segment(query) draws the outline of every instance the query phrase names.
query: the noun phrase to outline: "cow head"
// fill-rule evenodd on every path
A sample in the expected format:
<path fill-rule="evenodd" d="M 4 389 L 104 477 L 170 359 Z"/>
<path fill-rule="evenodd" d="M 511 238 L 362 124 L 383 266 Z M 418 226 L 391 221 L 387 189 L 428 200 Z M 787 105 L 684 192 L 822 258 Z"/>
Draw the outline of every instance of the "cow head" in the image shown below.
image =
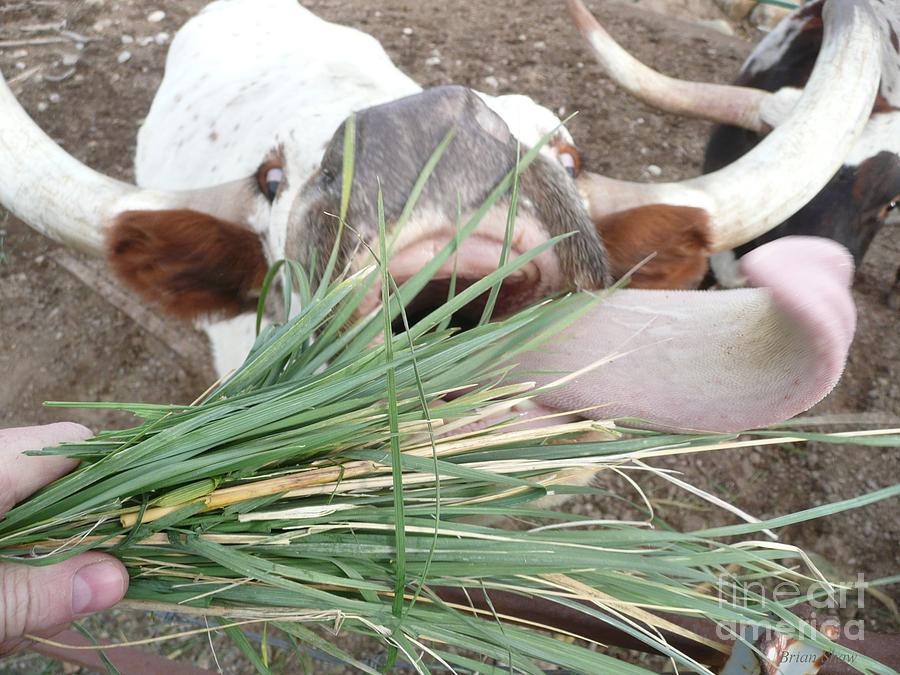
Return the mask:
<path fill-rule="evenodd" d="M 89 251 L 106 254 L 121 278 L 178 316 L 241 312 L 251 306 L 269 262 L 286 254 L 311 266 L 325 261 L 335 241 L 343 191 L 345 127 L 338 128 L 315 154 L 301 142 L 307 111 L 301 111 L 291 134 L 261 155 L 255 175 L 211 187 L 175 191 L 138 188 L 111 180 L 79 164 L 40 132 L 4 86 L 0 91 L 0 198 L 16 215 L 50 237 Z M 830 6 L 822 54 L 811 82 L 792 115 L 755 150 L 720 172 L 676 184 L 633 185 L 584 172 L 574 181 L 572 163 L 539 156 L 520 177 L 520 196 L 511 249 L 517 255 L 558 234 L 575 233 L 507 280 L 497 309 L 504 314 L 560 290 L 602 288 L 609 278 L 637 260 L 634 247 L 662 249 L 661 263 L 688 277 L 697 270 L 675 264 L 678 258 L 730 247 L 761 234 L 809 199 L 834 172 L 834 159 L 817 144 L 818 132 L 828 127 L 839 149 L 854 139 L 864 123 L 878 82 L 878 62 L 869 49 L 878 37 L 863 4 L 852 0 Z M 777 421 L 804 410 L 830 390 L 840 373 L 853 330 L 854 314 L 846 283 L 847 259 L 841 251 L 799 241 L 748 262 L 747 274 L 767 290 L 730 295 L 627 291 L 601 315 L 591 315 L 570 334 L 582 336 L 578 349 L 552 367 L 572 371 L 620 348 L 637 351 L 648 382 L 644 387 L 631 364 L 574 382 L 574 398 L 552 399 L 557 407 L 614 399 L 603 415 L 634 415 L 706 429 L 735 429 Z M 450 86 L 361 106 L 354 118 L 355 161 L 347 220 L 355 232 L 340 241 L 341 266 L 351 270 L 366 264 L 377 235 L 379 191 L 383 196 L 387 223 L 396 224 L 413 186 L 439 142 L 455 133 L 402 231 L 394 231 L 389 270 L 401 281 L 422 268 L 435 252 L 453 239 L 459 222 L 469 219 L 498 181 L 516 165 L 521 153 L 510 123 L 470 90 Z M 490 209 L 456 256 L 457 276 L 465 284 L 497 268 L 506 226 L 508 200 Z M 441 284 L 452 269 L 440 269 L 417 310 L 444 300 Z M 795 258 L 802 275 L 786 274 L 784 256 Z M 724 357 L 744 359 L 746 368 L 736 367 Z M 679 375 L 687 370 L 701 378 L 697 381 Z M 296 3 L 284 2 L 285 11 L 297 11 Z M 609 261 L 601 239 L 609 237 Z M 217 11 L 239 3 L 218 3 Z"/>
<path fill-rule="evenodd" d="M 433 169 L 402 232 L 392 232 L 391 273 L 401 284 L 457 235 L 460 218 L 469 218 L 484 202 L 495 186 L 516 167 L 522 153 L 505 122 L 469 89 L 453 86 L 436 88 L 357 112 L 352 121 L 354 140 L 353 183 L 345 220 L 352 228 L 343 229 L 337 216 L 341 211 L 346 124 L 335 131 L 312 175 L 302 182 L 293 179 L 291 148 L 278 148 L 262 162 L 255 178 L 214 191 L 228 195 L 236 206 L 206 202 L 201 211 L 192 209 L 127 211 L 115 217 L 106 236 L 106 253 L 117 274 L 149 299 L 162 303 L 171 313 L 182 316 L 246 310 L 266 271 L 266 252 L 273 259 L 286 255 L 321 275 L 340 231 L 338 268 L 353 272 L 371 262 L 370 249 L 377 249 L 379 195 L 383 200 L 385 222 L 397 223 L 430 155 L 451 132 L 452 138 Z M 520 189 L 511 255 L 517 256 L 560 234 L 576 233 L 523 267 L 503 285 L 498 307 L 504 315 L 560 291 L 575 288 L 603 288 L 609 281 L 603 245 L 566 170 L 543 155 L 538 156 L 519 178 Z M 484 215 L 473 235 L 461 240 L 457 255 L 440 269 L 417 303 L 437 302 L 454 268 L 460 290 L 496 269 L 504 247 L 510 199 L 507 195 Z M 476 306 L 456 319 L 476 318 Z M 270 223 L 267 229 L 235 222 Z M 203 189 L 186 199 L 207 198 Z M 234 208 L 246 210 L 242 217 L 235 218 Z"/>

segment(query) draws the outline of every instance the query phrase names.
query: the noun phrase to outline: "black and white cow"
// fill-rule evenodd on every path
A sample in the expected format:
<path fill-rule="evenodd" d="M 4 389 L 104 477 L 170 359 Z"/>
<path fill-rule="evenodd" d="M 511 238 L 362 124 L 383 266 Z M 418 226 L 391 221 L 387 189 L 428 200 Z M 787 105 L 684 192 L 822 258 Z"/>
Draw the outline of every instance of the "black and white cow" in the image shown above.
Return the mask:
<path fill-rule="evenodd" d="M 824 38 L 825 0 L 815 0 L 794 11 L 758 44 L 741 69 L 733 86 L 681 81 L 658 73 L 631 58 L 592 18 L 579 0 L 569 0 L 569 8 L 608 74 L 627 91 L 656 108 L 720 123 L 712 133 L 705 155 L 704 172 L 716 172 L 748 153 L 793 115 L 803 87 L 810 86 Z M 712 267 L 721 286 L 741 286 L 745 281 L 734 260 L 762 244 L 789 235 L 809 235 L 827 237 L 849 248 L 858 266 L 876 234 L 887 223 L 896 224 L 900 219 L 895 211 L 900 195 L 900 2 L 896 0 L 875 0 L 867 3 L 880 33 L 877 49 L 881 59 L 881 82 L 864 128 L 851 145 L 843 144 L 835 128 L 822 130 L 818 142 L 822 151 L 842 160 L 825 186 L 813 197 L 773 227 L 733 249 L 712 256 Z M 812 159 L 795 169 L 803 174 L 817 171 Z"/>
<path fill-rule="evenodd" d="M 882 81 L 869 121 L 856 143 L 844 158 L 843 164 L 826 186 L 807 204 L 792 216 L 765 234 L 735 249 L 734 253 L 739 257 L 762 244 L 787 235 L 811 235 L 828 237 L 848 247 L 858 267 L 874 238 L 886 223 L 893 225 L 900 223 L 896 210 L 900 196 L 900 1 L 872 2 L 872 10 L 877 15 L 882 36 L 881 45 L 883 54 Z M 823 39 L 823 0 L 815 0 L 792 13 L 758 44 L 739 72 L 735 84 L 774 92 L 786 88 L 803 88 L 809 79 Z M 704 171 L 711 172 L 727 165 L 757 145 L 763 135 L 733 126 L 718 126 L 711 135 L 705 156 Z M 727 271 L 728 257 L 723 257 L 722 279 L 734 278 Z"/>

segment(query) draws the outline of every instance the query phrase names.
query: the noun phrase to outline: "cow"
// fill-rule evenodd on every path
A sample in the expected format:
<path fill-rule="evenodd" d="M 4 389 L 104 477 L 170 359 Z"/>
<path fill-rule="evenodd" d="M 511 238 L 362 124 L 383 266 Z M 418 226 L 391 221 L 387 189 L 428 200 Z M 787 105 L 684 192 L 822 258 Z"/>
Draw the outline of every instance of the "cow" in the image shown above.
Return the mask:
<path fill-rule="evenodd" d="M 822 45 L 824 0 L 814 0 L 795 10 L 759 42 L 740 70 L 733 86 L 678 81 L 655 72 L 628 56 L 593 19 L 579 0 L 568 0 L 570 10 L 601 64 L 615 81 L 649 105 L 671 112 L 716 122 L 706 149 L 702 171 L 709 173 L 725 167 L 757 146 L 771 130 L 784 122 L 809 80 Z M 844 151 L 841 164 L 823 189 L 792 215 L 765 232 L 730 251 L 724 251 L 712 257 L 712 269 L 720 286 L 735 287 L 746 283 L 734 261 L 765 242 L 792 235 L 826 236 L 847 247 L 858 267 L 875 236 L 884 225 L 900 223 L 897 207 L 900 191 L 900 5 L 896 0 L 869 2 L 880 31 L 881 83 L 865 128 L 852 146 Z M 830 134 L 822 134 L 823 147 L 832 148 Z"/>
<path fill-rule="evenodd" d="M 580 169 L 570 136 L 552 112 L 523 97 L 490 97 L 459 86 L 423 90 L 395 67 L 377 41 L 360 31 L 326 22 L 291 0 L 221 0 L 211 3 L 179 31 L 168 54 L 164 78 L 138 136 L 135 186 L 118 182 L 85 167 L 53 143 L 23 111 L 5 85 L 0 88 L 0 202 L 33 228 L 64 244 L 104 257 L 122 281 L 170 314 L 197 321 L 209 337 L 214 364 L 221 375 L 240 365 L 256 336 L 253 308 L 268 266 L 282 257 L 294 258 L 315 272 L 337 242 L 340 267 L 352 273 L 372 263 L 369 251 L 354 236 L 337 240 L 345 137 L 350 119 L 356 151 L 347 221 L 366 245 L 376 243 L 376 195 L 382 190 L 387 223 L 394 225 L 418 176 L 439 143 L 454 133 L 402 232 L 394 232 L 388 271 L 402 283 L 456 236 L 457 218 L 469 219 L 495 185 L 515 168 L 523 149 L 551 139 L 519 179 L 520 195 L 511 248 L 516 257 L 558 234 L 575 233 L 527 263 L 504 284 L 497 307 L 500 316 L 560 292 L 603 289 L 636 248 L 651 246 L 687 259 L 698 254 L 691 242 L 700 237 L 703 256 L 750 241 L 791 215 L 823 187 L 857 139 L 871 110 L 879 82 L 878 28 L 862 0 L 833 1 L 825 8 L 822 58 L 790 115 L 752 151 L 719 171 L 675 184 L 641 185 L 612 180 Z M 557 411 L 591 408 L 596 418 L 637 417 L 658 428 L 735 431 L 778 422 L 809 408 L 831 390 L 840 376 L 855 327 L 855 310 L 851 296 L 852 258 L 838 245 L 815 238 L 791 238 L 757 249 L 741 262 L 753 288 L 730 291 L 621 290 L 573 323 L 547 348 L 524 354 L 518 367 L 529 374 L 569 372 L 568 383 L 537 396 L 537 405 Z M 433 279 L 439 286 L 455 264 L 460 285 L 470 284 L 496 268 L 502 252 L 510 196 L 493 207 Z M 816 141 L 824 128 L 835 135 L 833 152 Z M 426 309 L 442 298 L 426 289 L 417 301 Z M 654 230 L 675 233 L 675 245 L 661 244 Z M 620 354 L 598 372 L 586 367 Z M 686 231 L 687 252 L 677 250 Z M 376 298 L 364 311 L 378 311 Z"/>

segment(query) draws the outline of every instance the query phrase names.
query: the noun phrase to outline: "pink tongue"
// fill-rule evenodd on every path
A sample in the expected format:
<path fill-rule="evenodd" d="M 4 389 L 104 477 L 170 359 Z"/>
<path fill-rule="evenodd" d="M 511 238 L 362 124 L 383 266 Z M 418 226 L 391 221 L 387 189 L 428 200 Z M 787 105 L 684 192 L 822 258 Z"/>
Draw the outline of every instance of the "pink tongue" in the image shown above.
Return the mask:
<path fill-rule="evenodd" d="M 849 288 L 853 274 L 852 258 L 844 248 L 829 240 L 809 237 L 787 237 L 758 248 L 741 260 L 742 272 L 756 288 L 725 291 L 652 291 L 626 290 L 618 292 L 538 350 L 519 357 L 519 378 L 546 384 L 614 354 L 630 352 L 536 398 L 542 406 L 561 411 L 604 406 L 586 415 L 594 418 L 637 417 L 663 429 L 733 432 L 779 423 L 810 408 L 832 390 L 841 375 L 855 328 L 855 308 Z"/>

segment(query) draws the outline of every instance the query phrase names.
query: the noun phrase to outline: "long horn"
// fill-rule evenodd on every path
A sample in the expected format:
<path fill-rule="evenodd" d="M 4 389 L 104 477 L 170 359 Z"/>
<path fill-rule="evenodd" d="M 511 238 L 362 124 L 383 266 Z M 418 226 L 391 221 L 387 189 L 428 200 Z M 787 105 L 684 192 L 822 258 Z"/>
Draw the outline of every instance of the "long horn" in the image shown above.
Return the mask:
<path fill-rule="evenodd" d="M 680 80 L 660 73 L 640 62 L 617 43 L 597 21 L 581 0 L 567 0 L 568 10 L 578 29 L 591 48 L 596 59 L 615 83 L 629 94 L 651 106 L 667 112 L 745 128 L 759 133 L 775 125 L 771 115 L 780 113 L 781 107 L 774 104 L 777 94 L 755 88 Z"/>
<path fill-rule="evenodd" d="M 237 181 L 205 190 L 174 192 L 144 190 L 98 173 L 68 154 L 40 129 L 22 108 L 0 74 L 0 203 L 24 222 L 51 239 L 94 255 L 103 255 L 105 230 L 119 213 L 132 210 L 152 210 L 190 208 L 239 221 L 235 196 L 249 181 Z"/>
<path fill-rule="evenodd" d="M 710 215 L 712 246 L 714 251 L 728 250 L 760 236 L 792 215 L 816 195 L 836 173 L 867 123 L 878 89 L 881 71 L 879 43 L 880 35 L 873 13 L 864 0 L 828 1 L 824 9 L 824 39 L 814 70 L 802 95 L 789 117 L 750 152 L 719 171 L 677 183 L 634 184 L 585 173 L 579 178 L 579 186 L 588 201 L 594 219 L 619 210 L 654 203 L 674 204 L 704 208 Z"/>

